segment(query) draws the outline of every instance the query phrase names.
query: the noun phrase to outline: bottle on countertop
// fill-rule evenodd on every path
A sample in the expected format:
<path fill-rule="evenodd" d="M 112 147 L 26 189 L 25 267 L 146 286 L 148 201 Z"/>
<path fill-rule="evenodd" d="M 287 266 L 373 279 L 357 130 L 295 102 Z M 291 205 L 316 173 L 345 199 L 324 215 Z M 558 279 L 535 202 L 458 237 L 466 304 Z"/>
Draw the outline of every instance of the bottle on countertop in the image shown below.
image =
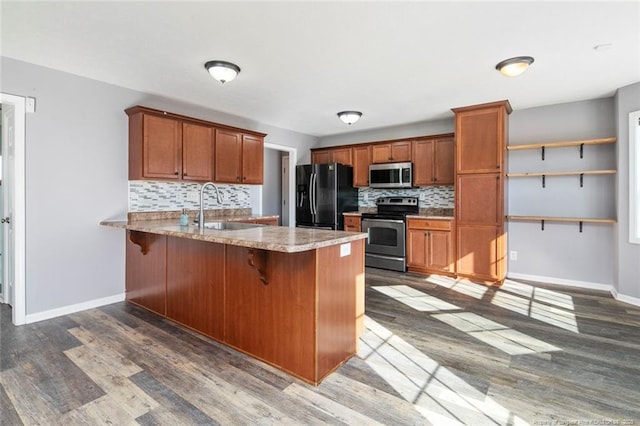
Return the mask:
<path fill-rule="evenodd" d="M 188 215 L 187 210 L 188 209 L 184 208 L 180 217 L 180 226 L 188 226 L 189 219 Z"/>

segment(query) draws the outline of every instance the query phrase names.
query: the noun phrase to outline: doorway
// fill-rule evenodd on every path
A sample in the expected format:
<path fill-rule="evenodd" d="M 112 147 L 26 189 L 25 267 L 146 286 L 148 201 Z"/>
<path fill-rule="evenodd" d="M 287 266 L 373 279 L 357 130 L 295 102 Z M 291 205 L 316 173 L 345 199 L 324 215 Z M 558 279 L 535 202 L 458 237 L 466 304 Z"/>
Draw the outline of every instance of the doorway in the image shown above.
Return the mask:
<path fill-rule="evenodd" d="M 0 200 L 1 227 L 0 234 L 2 238 L 0 262 L 2 266 L 2 303 L 6 303 L 12 306 L 12 321 L 16 326 L 26 323 L 25 261 L 25 121 L 26 103 L 24 97 L 0 93 L 0 108 L 2 117 L 1 126 L 1 171 Z"/>
<path fill-rule="evenodd" d="M 277 209 L 280 215 L 280 225 L 291 227 L 295 227 L 295 205 L 289 201 L 295 199 L 295 174 L 290 171 L 295 171 L 297 156 L 297 149 L 291 147 L 269 143 L 264 143 L 266 157 L 271 157 L 275 158 L 273 167 L 265 168 L 265 173 L 273 174 L 278 176 L 268 188 L 263 185 L 262 192 L 262 205 L 266 207 L 266 203 L 278 203 Z M 273 194 L 270 199 L 266 194 Z M 262 213 L 267 213 L 264 207 Z"/>

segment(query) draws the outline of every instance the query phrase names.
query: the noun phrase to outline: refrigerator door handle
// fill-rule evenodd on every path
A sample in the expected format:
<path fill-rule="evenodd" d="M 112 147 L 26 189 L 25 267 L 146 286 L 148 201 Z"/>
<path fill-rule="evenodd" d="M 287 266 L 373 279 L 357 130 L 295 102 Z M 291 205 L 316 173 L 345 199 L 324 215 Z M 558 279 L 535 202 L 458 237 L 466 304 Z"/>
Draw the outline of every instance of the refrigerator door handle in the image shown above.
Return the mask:
<path fill-rule="evenodd" d="M 316 189 L 317 175 L 314 171 L 311 176 L 310 191 L 311 195 L 310 202 L 310 206 L 312 215 L 316 215 L 317 213 L 317 205 L 316 207 L 317 196 Z M 315 217 L 314 220 L 315 222 Z"/>

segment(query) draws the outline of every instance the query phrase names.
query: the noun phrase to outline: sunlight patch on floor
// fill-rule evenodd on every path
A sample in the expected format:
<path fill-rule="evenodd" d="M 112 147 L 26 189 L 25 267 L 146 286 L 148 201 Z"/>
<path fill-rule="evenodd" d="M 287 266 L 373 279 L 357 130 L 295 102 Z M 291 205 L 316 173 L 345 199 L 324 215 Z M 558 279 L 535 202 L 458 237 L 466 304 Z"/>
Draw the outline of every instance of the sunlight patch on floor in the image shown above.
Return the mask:
<path fill-rule="evenodd" d="M 488 289 L 488 287 L 463 281 L 459 281 L 453 278 L 441 276 L 430 276 L 426 281 L 458 292 L 474 298 L 480 300 L 482 299 Z"/>
<path fill-rule="evenodd" d="M 360 339 L 360 348 L 358 355 L 381 377 L 405 399 L 413 404 L 416 409 L 432 424 L 515 425 L 524 425 L 528 423 L 512 413 L 506 408 L 472 386 L 389 330 L 370 318 L 365 316 L 366 331 Z"/>
<path fill-rule="evenodd" d="M 395 285 L 393 286 L 374 286 L 372 288 L 420 312 L 439 312 L 445 310 L 458 310 L 461 308 L 442 300 L 405 285 Z"/>
<path fill-rule="evenodd" d="M 449 313 L 432 315 L 433 317 L 465 333 L 510 355 L 519 355 L 543 352 L 557 351 L 561 349 L 513 329 L 470 312 L 462 312 L 458 313 Z"/>

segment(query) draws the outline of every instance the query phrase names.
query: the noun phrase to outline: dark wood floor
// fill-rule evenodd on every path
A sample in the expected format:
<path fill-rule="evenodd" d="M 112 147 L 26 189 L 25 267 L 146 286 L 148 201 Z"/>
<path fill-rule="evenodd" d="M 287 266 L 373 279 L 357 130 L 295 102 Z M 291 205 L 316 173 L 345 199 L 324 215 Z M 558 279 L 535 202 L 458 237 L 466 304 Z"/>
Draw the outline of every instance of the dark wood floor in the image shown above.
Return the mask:
<path fill-rule="evenodd" d="M 606 293 L 509 281 L 499 289 L 433 276 L 429 277 L 367 269 L 366 307 L 367 330 L 361 339 L 359 353 L 317 387 L 310 386 L 258 361 L 195 334 L 132 305 L 121 303 L 20 327 L 12 326 L 10 308 L 2 304 L 0 322 L 0 425 L 97 424 L 183 425 L 192 424 L 384 424 L 388 425 L 423 424 L 521 424 L 640 425 L 640 308 L 615 301 Z"/>

